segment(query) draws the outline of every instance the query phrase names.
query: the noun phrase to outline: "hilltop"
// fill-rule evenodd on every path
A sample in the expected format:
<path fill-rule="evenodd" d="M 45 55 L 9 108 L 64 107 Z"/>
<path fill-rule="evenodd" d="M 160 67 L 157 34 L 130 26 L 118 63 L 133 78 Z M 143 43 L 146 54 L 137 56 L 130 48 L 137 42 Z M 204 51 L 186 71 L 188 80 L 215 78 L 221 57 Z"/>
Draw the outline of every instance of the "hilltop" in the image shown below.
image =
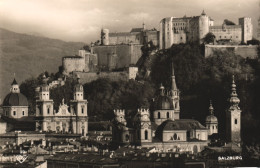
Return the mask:
<path fill-rule="evenodd" d="M 8 92 L 15 73 L 15 76 L 19 84 L 26 79 L 37 76 L 44 71 L 52 72 L 54 73 L 58 71 L 58 67 L 62 64 L 61 60 L 63 56 L 68 55 L 72 55 L 76 54 L 81 47 L 85 44 L 81 42 L 67 42 L 60 40 L 37 36 L 18 33 L 13 32 L 5 29 L 0 28 L 0 78 L 0 95 L 1 103 Z"/>

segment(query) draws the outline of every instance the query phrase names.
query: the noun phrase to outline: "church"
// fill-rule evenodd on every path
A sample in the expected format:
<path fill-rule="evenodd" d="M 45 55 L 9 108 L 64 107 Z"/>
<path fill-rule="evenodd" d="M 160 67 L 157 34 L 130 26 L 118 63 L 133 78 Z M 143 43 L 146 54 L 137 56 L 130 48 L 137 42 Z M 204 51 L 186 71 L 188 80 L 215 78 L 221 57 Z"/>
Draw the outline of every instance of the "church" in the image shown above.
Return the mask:
<path fill-rule="evenodd" d="M 174 70 L 172 65 L 171 86 L 170 91 L 166 91 L 162 84 L 159 90 L 159 95 L 155 98 L 153 112 L 146 108 L 139 108 L 135 116 L 131 122 L 127 122 L 125 118 L 125 109 L 115 109 L 114 111 L 115 117 L 113 121 L 113 129 L 112 131 L 113 143 L 120 145 L 134 145 L 144 147 L 155 147 L 157 151 L 164 152 L 186 152 L 197 153 L 202 151 L 209 144 L 210 140 L 208 139 L 209 135 L 216 134 L 218 133 L 218 120 L 216 116 L 214 116 L 214 109 L 210 101 L 209 114 L 206 118 L 205 122 L 206 126 L 202 125 L 199 121 L 192 119 L 180 119 L 180 92 L 176 85 Z M 241 120 L 240 115 L 241 111 L 238 106 L 239 100 L 236 93 L 236 86 L 233 77 L 232 92 L 230 100 L 231 105 L 227 112 L 227 126 L 226 130 L 228 139 L 228 142 L 233 142 L 240 143 L 240 129 L 241 125 L 240 120 Z"/>
<path fill-rule="evenodd" d="M 54 108 L 54 101 L 50 97 L 50 92 L 49 87 L 47 83 L 47 79 L 45 75 L 43 75 L 42 80 L 42 85 L 36 89 L 37 96 L 36 97 L 36 111 L 34 116 L 28 116 L 28 101 L 26 97 L 20 92 L 19 86 L 16 80 L 14 79 L 11 85 L 10 93 L 6 96 L 3 102 L 3 113 L 1 117 L 1 130 L 0 134 L 12 131 L 32 131 L 45 132 L 66 133 L 79 134 L 85 137 L 88 132 L 87 100 L 84 97 L 84 91 L 82 86 L 79 81 L 79 76 L 77 76 L 78 81 L 74 88 L 74 99 L 70 101 L 70 105 L 69 106 L 64 103 L 64 98 L 57 112 Z"/>

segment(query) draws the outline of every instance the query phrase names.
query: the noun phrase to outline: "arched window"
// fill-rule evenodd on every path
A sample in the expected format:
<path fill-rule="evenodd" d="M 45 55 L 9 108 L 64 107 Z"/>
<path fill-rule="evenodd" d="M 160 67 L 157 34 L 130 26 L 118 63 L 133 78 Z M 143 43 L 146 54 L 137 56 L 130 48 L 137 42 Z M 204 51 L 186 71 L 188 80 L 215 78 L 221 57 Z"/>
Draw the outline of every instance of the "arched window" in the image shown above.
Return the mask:
<path fill-rule="evenodd" d="M 214 125 L 213 124 L 212 129 L 214 129 Z"/>
<path fill-rule="evenodd" d="M 48 106 L 47 110 L 47 114 L 50 114 L 50 108 Z"/>
<path fill-rule="evenodd" d="M 13 111 L 13 115 L 15 116 L 16 115 L 16 111 Z"/>
<path fill-rule="evenodd" d="M 160 119 L 161 115 L 160 117 L 160 112 L 158 112 L 158 119 Z"/>
<path fill-rule="evenodd" d="M 82 106 L 82 114 L 84 114 L 84 108 Z"/>
<path fill-rule="evenodd" d="M 175 140 L 177 140 L 177 134 L 175 132 L 173 138 Z"/>
<path fill-rule="evenodd" d="M 237 119 L 234 120 L 235 124 L 237 124 Z"/>
<path fill-rule="evenodd" d="M 23 117 L 25 114 L 25 112 L 23 110 L 22 113 Z"/>
<path fill-rule="evenodd" d="M 167 112 L 167 119 L 170 118 L 169 112 Z"/>
<path fill-rule="evenodd" d="M 145 130 L 145 140 L 149 139 L 148 138 L 148 132 L 149 131 Z"/>

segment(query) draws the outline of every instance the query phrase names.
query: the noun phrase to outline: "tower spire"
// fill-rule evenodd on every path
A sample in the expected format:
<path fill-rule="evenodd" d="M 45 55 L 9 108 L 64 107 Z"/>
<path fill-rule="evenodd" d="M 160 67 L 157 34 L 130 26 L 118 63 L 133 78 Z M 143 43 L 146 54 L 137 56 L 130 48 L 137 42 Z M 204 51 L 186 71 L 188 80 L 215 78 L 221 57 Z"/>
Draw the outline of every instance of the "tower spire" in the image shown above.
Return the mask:
<path fill-rule="evenodd" d="M 240 101 L 240 99 L 238 97 L 236 90 L 236 86 L 235 82 L 234 75 L 232 75 L 232 83 L 231 88 L 232 86 L 231 93 L 230 97 L 231 95 L 231 97 L 229 101 L 230 101 L 232 107 L 233 106 L 238 106 L 238 105 Z"/>
<path fill-rule="evenodd" d="M 212 100 L 210 100 L 210 102 L 209 111 L 210 115 L 214 115 L 214 109 L 212 105 Z"/>
<path fill-rule="evenodd" d="M 174 69 L 173 63 L 172 61 L 171 68 L 171 77 L 172 81 L 171 82 L 171 90 L 177 90 L 176 82 L 175 78 Z"/>

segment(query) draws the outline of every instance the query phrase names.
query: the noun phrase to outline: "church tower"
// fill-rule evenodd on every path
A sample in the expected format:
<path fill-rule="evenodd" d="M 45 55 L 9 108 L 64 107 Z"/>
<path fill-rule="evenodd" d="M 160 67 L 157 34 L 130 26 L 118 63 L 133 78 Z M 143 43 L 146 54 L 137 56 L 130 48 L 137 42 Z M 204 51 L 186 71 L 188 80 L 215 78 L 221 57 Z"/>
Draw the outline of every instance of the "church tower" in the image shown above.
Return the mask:
<path fill-rule="evenodd" d="M 50 99 L 50 96 L 49 87 L 47 83 L 47 79 L 48 80 L 44 74 L 42 77 L 42 83 L 43 83 L 40 87 L 38 100 L 36 100 L 36 118 L 42 118 L 42 120 L 36 122 L 36 130 L 48 131 L 51 130 L 51 125 L 48 124 L 51 123 L 51 117 L 55 115 L 54 112 L 53 105 L 54 103 L 52 99 Z"/>
<path fill-rule="evenodd" d="M 230 106 L 226 113 L 226 134 L 228 135 L 226 135 L 228 142 L 231 142 L 240 144 L 241 140 L 241 134 L 240 136 L 241 126 L 241 111 L 238 105 L 240 101 L 236 92 L 236 85 L 234 79 L 234 74 L 233 76 L 232 87 L 231 98 L 229 99 L 230 105 Z"/>
<path fill-rule="evenodd" d="M 174 67 L 172 62 L 171 68 L 172 72 L 171 73 L 171 88 L 170 93 L 172 101 L 174 108 L 174 118 L 175 120 L 180 119 L 180 103 L 179 105 L 180 97 L 180 92 L 176 85 L 175 75 L 174 72 Z"/>
<path fill-rule="evenodd" d="M 152 142 L 152 134 L 151 127 L 150 114 L 149 109 L 139 108 L 141 109 L 138 109 L 135 119 L 135 123 L 137 139 L 136 140 L 138 144 L 140 144 L 144 142 Z"/>
<path fill-rule="evenodd" d="M 78 74 L 77 76 L 77 83 L 74 88 L 74 92 L 73 93 L 74 99 L 70 101 L 70 112 L 72 116 L 75 116 L 72 121 L 72 130 L 74 134 L 80 134 L 83 136 L 85 136 L 88 132 L 88 124 L 87 105 L 88 101 L 84 99 L 84 91 L 83 87 L 80 83 L 80 78 Z"/>
<path fill-rule="evenodd" d="M 212 105 L 212 102 L 210 101 L 209 111 L 209 115 L 206 118 L 206 127 L 208 130 L 208 135 L 211 135 L 215 133 L 218 133 L 218 121 L 216 116 L 214 116 L 214 109 Z"/>

